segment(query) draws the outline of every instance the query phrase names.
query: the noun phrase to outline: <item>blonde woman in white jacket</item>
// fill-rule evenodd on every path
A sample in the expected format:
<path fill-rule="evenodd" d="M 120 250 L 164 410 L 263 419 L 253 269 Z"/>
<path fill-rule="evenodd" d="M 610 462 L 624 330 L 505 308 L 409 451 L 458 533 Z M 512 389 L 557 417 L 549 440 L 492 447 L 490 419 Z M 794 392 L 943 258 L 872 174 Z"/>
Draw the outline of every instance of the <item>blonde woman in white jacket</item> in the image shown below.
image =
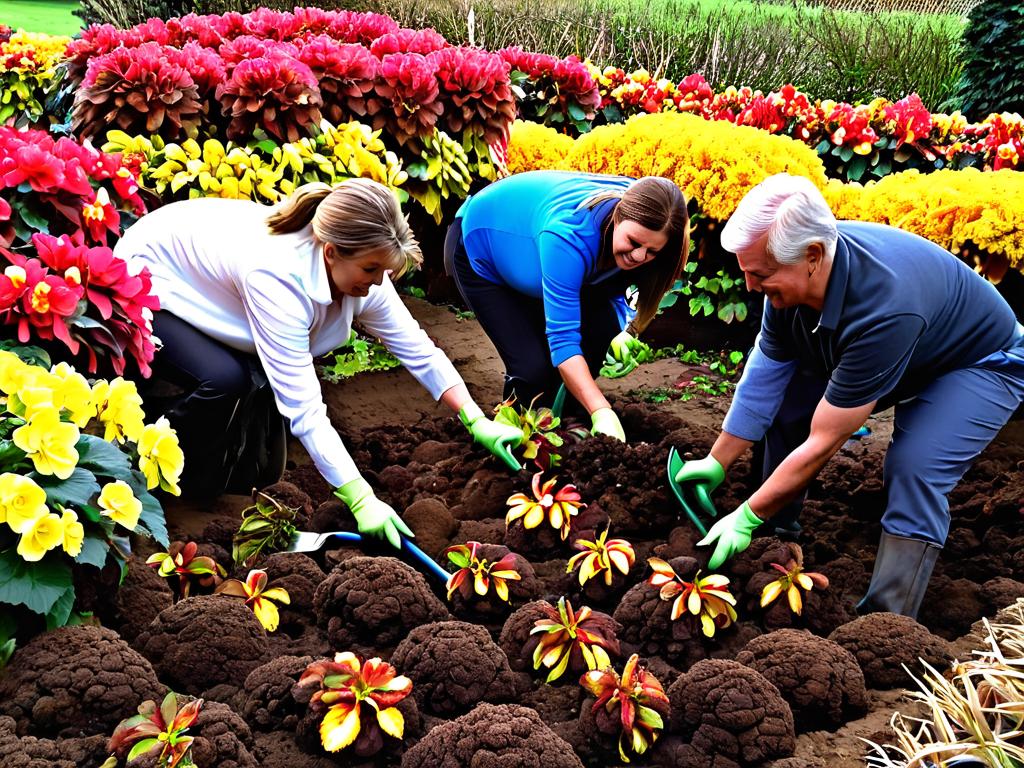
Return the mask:
<path fill-rule="evenodd" d="M 510 451 L 522 440 L 519 431 L 487 419 L 469 394 L 459 373 L 413 319 L 390 281 L 421 262 L 421 251 L 391 189 L 368 179 L 349 179 L 334 187 L 308 183 L 271 211 L 255 202 L 206 198 L 173 203 L 149 213 L 128 230 L 114 250 L 136 272 L 148 266 L 162 309 L 153 316 L 154 333 L 164 343 L 155 360 L 153 381 L 145 383 L 148 409 L 163 410 L 177 431 L 187 460 L 181 486 L 195 497 L 223 493 L 242 451 L 251 456 L 252 446 L 245 447 L 246 423 L 254 418 L 277 420 L 269 403 L 252 405 L 260 383 L 268 384 L 278 412 L 309 453 L 320 473 L 352 511 L 361 533 L 379 536 L 400 547 L 399 533 L 412 534 L 392 508 L 374 496 L 329 420 L 312 360 L 343 345 L 349 339 L 354 321 L 384 344 L 431 394 L 456 411 L 474 438 L 515 470 L 520 468 Z"/>

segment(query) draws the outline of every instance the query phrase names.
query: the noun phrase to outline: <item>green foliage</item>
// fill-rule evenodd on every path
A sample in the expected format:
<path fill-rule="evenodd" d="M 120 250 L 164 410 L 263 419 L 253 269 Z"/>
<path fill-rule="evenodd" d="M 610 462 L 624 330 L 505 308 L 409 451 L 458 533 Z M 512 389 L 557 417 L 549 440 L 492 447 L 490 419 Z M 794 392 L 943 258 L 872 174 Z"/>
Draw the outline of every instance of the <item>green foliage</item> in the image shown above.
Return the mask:
<path fill-rule="evenodd" d="M 696 276 L 698 261 L 689 261 L 684 268 L 684 277 L 677 280 L 671 289 L 662 299 L 659 306 L 659 312 L 674 305 L 680 295 L 689 297 L 689 311 L 692 316 L 709 316 L 714 314 L 725 323 L 745 321 L 748 315 L 747 296 L 743 279 L 733 277 L 720 269 L 712 276 L 702 275 Z"/>
<path fill-rule="evenodd" d="M 958 108 L 970 118 L 980 120 L 991 113 L 1013 112 L 1024 113 L 1024 2 L 1009 0 L 984 0 L 972 9 L 963 39 L 964 57 L 964 70 L 957 87 L 956 95 L 950 102 L 950 108 Z"/>
<path fill-rule="evenodd" d="M 359 373 L 377 371 L 385 371 L 400 366 L 400 362 L 380 343 L 353 335 L 345 349 L 349 351 L 338 351 L 334 353 L 334 363 L 322 369 L 323 378 L 330 382 L 335 382 L 352 377 Z"/>
<path fill-rule="evenodd" d="M 555 451 L 564 444 L 564 440 L 556 431 L 560 424 L 560 418 L 554 415 L 551 409 L 544 407 L 534 408 L 533 402 L 527 407 L 515 408 L 515 396 L 502 403 L 495 410 L 495 422 L 521 429 L 524 436 L 519 448 L 523 460 L 533 460 L 538 469 L 545 471 L 560 464 L 561 455 Z"/>
<path fill-rule="evenodd" d="M 254 496 L 254 504 L 244 510 L 241 524 L 233 539 L 232 557 L 236 565 L 246 564 L 251 566 L 262 553 L 284 550 L 289 544 L 296 530 L 294 522 L 297 510 L 284 504 L 266 493 L 258 492 Z"/>

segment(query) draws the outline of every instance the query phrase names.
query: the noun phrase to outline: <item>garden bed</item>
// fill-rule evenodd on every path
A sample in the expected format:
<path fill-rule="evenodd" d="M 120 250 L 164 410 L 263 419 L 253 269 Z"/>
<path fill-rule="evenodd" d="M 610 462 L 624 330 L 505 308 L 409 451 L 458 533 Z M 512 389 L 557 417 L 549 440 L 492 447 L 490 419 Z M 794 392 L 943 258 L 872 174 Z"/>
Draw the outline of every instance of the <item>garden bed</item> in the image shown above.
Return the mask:
<path fill-rule="evenodd" d="M 522 580 L 512 584 L 510 606 L 496 600 L 447 602 L 441 586 L 391 558 L 367 559 L 360 550 L 330 547 L 312 557 L 277 554 L 259 564 L 292 595 L 277 631 L 268 635 L 242 603 L 222 596 L 189 598 L 172 606 L 172 592 L 136 558 L 114 604 L 97 595 L 95 609 L 108 629 L 63 628 L 76 642 L 35 640 L 18 650 L 0 683 L 0 766 L 99 766 L 106 757 L 103 738 L 142 699 L 161 695 L 163 686 L 206 699 L 193 751 L 200 766 L 353 766 L 365 763 L 347 750 L 331 757 L 320 751 L 316 729 L 291 687 L 311 660 L 341 651 L 384 657 L 413 681 L 413 692 L 403 704 L 405 745 L 389 742 L 369 766 L 467 765 L 466 745 L 504 755 L 493 766 L 576 765 L 613 765 L 618 752 L 591 715 L 575 671 L 546 686 L 524 650 L 540 598 L 555 603 L 561 595 L 614 617 L 621 647 L 616 667 L 636 651 L 663 685 L 671 701 L 670 726 L 635 766 L 753 766 L 795 753 L 799 758 L 780 765 L 863 766 L 863 737 L 881 741 L 899 695 L 890 689 L 911 683 L 899 667 L 922 655 L 941 669 L 973 622 L 1024 596 L 1024 536 L 1021 531 L 1024 454 L 1020 421 L 1009 425 L 952 493 L 953 528 L 922 609 L 921 626 L 889 617 L 856 620 L 854 605 L 868 583 L 883 508 L 882 463 L 892 421 L 884 415 L 870 419 L 871 436 L 845 446 L 812 487 L 803 519 L 805 569 L 827 575 L 830 588 L 809 593 L 798 618 L 780 600 L 765 610 L 757 606 L 767 562 L 778 558 L 781 542 L 764 536 L 722 569 L 738 602 L 739 620 L 708 639 L 681 620 L 673 624 L 656 588 L 647 585 L 647 557 L 661 557 L 688 578 L 709 556 L 670 498 L 663 471 L 669 447 L 702 457 L 716 435 L 727 400 L 643 403 L 642 392 L 686 375 L 683 364 L 663 359 L 607 386 L 631 442 L 626 447 L 601 437 L 566 447 L 558 480 L 575 483 L 588 507 L 578 520 L 632 542 L 638 557 L 627 578 L 610 587 L 580 587 L 565 565 L 574 551 L 549 531 L 505 529 L 506 497 L 529 488 L 530 471 L 513 478 L 483 450 L 471 447 L 458 420 L 445 415 L 403 371 L 373 374 L 325 387 L 329 408 L 366 477 L 415 529 L 420 547 L 439 559 L 443 548 L 475 539 L 499 556 L 505 544 L 523 557 Z M 436 307 L 414 301 L 415 312 L 452 356 L 481 402 L 496 401 L 498 382 L 493 350 L 477 328 Z M 239 519 L 230 497 L 209 509 L 168 505 L 171 539 L 193 538 L 228 569 L 231 535 Z M 313 530 L 352 529 L 349 516 L 298 449 L 285 479 L 299 488 L 289 500 Z M 730 511 L 752 492 L 748 466 L 739 466 L 715 497 L 721 511 Z"/>

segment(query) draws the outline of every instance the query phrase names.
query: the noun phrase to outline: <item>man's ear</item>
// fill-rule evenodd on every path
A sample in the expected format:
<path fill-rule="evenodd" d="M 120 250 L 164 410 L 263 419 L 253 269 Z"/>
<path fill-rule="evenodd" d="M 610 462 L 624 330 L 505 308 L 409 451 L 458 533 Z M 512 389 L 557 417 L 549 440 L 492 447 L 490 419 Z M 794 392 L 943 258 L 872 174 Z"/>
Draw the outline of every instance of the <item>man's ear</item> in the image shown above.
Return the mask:
<path fill-rule="evenodd" d="M 807 263 L 809 273 L 813 273 L 821 266 L 824 259 L 824 251 L 823 246 L 819 243 L 815 242 L 810 244 L 806 250 L 805 256 Z"/>

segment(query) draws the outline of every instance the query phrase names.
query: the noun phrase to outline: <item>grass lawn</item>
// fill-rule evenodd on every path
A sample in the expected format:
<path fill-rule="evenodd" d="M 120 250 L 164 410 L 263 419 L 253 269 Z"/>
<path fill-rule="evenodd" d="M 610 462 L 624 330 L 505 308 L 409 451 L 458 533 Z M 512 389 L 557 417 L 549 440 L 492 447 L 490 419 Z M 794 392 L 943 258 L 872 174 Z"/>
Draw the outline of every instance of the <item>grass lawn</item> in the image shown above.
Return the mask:
<path fill-rule="evenodd" d="M 81 29 L 81 21 L 71 13 L 79 4 L 77 0 L 4 0 L 0 5 L 0 22 L 9 26 L 16 30 L 21 28 L 27 31 L 55 35 L 74 35 Z"/>

